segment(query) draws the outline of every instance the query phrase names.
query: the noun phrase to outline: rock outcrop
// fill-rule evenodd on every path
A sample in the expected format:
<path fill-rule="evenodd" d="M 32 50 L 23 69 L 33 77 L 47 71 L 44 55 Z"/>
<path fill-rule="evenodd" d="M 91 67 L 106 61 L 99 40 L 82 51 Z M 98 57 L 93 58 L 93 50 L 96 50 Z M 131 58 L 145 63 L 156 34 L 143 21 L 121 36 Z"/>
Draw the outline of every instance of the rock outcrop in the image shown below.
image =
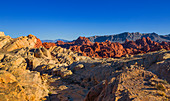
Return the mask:
<path fill-rule="evenodd" d="M 4 32 L 0 32 L 0 36 L 5 36 Z"/>
<path fill-rule="evenodd" d="M 90 40 L 85 37 L 79 37 L 77 40 L 70 42 L 57 41 L 56 43 L 59 47 L 60 46 L 64 48 L 68 48 L 67 49 L 71 47 L 72 46 L 76 46 L 74 45 L 78 46 L 82 45 L 86 45 L 90 46 L 94 44 L 90 41 L 88 41 Z"/>
<path fill-rule="evenodd" d="M 39 39 L 36 37 L 30 34 L 31 35 L 26 36 L 22 36 L 14 39 L 9 36 L 5 36 L 4 33 L 1 32 L 0 39 L 0 49 L 7 51 L 12 51 L 18 49 L 27 47 L 30 48 L 34 48 L 42 46 L 42 44 L 40 40 L 41 39 Z"/>
<path fill-rule="evenodd" d="M 1 57 L 0 70 L 0 90 L 1 94 L 0 99 L 3 101 L 13 101 L 11 100 L 18 101 L 25 101 L 27 100 L 38 101 L 45 96 L 48 96 L 48 92 L 49 92 L 45 84 L 45 80 L 44 82 L 41 77 L 39 72 L 26 70 L 27 66 L 26 60 L 21 56 L 17 54 L 14 55 L 10 53 L 4 53 L 4 57 L 2 59 Z"/>

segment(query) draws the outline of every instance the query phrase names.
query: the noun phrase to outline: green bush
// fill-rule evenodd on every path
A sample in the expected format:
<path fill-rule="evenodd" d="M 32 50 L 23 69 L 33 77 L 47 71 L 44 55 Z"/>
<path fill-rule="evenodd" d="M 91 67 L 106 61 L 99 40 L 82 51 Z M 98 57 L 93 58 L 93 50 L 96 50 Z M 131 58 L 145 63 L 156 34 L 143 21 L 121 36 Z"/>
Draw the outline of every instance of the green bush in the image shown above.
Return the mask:
<path fill-rule="evenodd" d="M 52 92 L 49 92 L 48 95 L 52 95 Z"/>

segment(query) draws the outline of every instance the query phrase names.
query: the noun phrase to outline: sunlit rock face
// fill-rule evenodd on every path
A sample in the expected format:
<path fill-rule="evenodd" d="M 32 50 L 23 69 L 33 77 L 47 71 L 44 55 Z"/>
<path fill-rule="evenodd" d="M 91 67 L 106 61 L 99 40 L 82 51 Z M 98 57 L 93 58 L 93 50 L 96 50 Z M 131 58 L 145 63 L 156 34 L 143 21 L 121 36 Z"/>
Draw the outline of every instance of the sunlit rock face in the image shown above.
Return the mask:
<path fill-rule="evenodd" d="M 3 32 L 1 32 L 0 35 L 0 47 L 2 50 L 11 51 L 18 49 L 27 47 L 30 48 L 40 48 L 38 47 L 42 46 L 42 42 L 35 36 L 30 34 L 31 35 L 26 36 L 22 36 L 17 38 L 12 38 L 9 36 L 5 36 Z"/>

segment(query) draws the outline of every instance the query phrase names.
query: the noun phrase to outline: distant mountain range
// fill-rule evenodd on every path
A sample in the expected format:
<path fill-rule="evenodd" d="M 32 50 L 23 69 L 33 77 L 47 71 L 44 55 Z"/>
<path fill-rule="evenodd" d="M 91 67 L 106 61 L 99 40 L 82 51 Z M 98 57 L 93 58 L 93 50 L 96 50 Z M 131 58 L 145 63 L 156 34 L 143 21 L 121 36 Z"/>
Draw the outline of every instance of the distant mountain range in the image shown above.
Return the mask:
<path fill-rule="evenodd" d="M 138 32 L 134 33 L 124 32 L 124 33 L 112 35 L 99 36 L 95 36 L 89 37 L 87 38 L 92 42 L 103 42 L 107 40 L 111 41 L 112 42 L 118 42 L 122 43 L 125 42 L 126 39 L 136 41 L 137 39 L 141 39 L 143 37 L 147 38 L 146 37 L 152 38 L 151 39 L 152 41 L 161 42 L 163 41 L 170 42 L 170 34 L 166 35 L 159 35 L 155 33 L 140 33 Z"/>
<path fill-rule="evenodd" d="M 170 34 L 166 35 L 159 35 L 155 33 L 141 33 L 137 32 L 133 33 L 125 32 L 124 33 L 112 35 L 96 36 L 86 37 L 92 42 L 105 42 L 107 40 L 113 42 L 118 42 L 122 43 L 125 42 L 126 39 L 136 41 L 138 39 L 140 39 L 144 37 L 146 38 L 149 37 L 152 41 L 159 42 L 165 41 L 166 42 L 170 42 Z M 43 42 L 41 43 L 46 42 L 50 42 L 55 43 L 60 40 L 60 41 L 67 42 L 72 42 L 64 39 L 57 39 L 55 40 L 40 40 Z"/>
<path fill-rule="evenodd" d="M 45 42 L 49 42 L 56 43 L 58 41 L 69 42 L 68 40 L 62 39 L 58 39 L 54 40 L 41 40 L 43 44 Z"/>

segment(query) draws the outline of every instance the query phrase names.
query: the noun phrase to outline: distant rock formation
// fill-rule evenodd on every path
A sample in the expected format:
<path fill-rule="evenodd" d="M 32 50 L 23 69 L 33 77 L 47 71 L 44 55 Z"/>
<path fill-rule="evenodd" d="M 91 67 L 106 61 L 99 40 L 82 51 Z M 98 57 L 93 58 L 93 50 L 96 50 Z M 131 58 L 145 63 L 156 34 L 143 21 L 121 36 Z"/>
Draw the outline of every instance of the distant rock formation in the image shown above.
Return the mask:
<path fill-rule="evenodd" d="M 146 38 L 149 37 L 152 41 L 159 42 L 165 41 L 166 42 L 170 42 L 170 34 L 166 35 L 159 35 L 155 33 L 140 33 L 138 32 L 134 33 L 124 32 L 124 33 L 112 35 L 99 36 L 95 36 L 89 37 L 87 38 L 92 42 L 106 42 L 104 41 L 108 40 L 112 42 L 117 42 L 121 43 L 125 42 L 126 39 L 136 41 L 138 39 L 140 39 L 144 37 Z"/>
<path fill-rule="evenodd" d="M 56 43 L 58 41 L 69 42 L 69 40 L 61 39 L 57 39 L 55 40 L 41 40 L 42 43 L 47 42 Z"/>
<path fill-rule="evenodd" d="M 91 41 L 90 42 L 88 38 L 84 37 L 79 37 L 78 39 L 71 42 L 67 42 L 59 41 L 56 42 L 56 45 L 60 46 L 64 48 L 70 48 L 72 46 L 78 45 L 76 46 L 83 45 L 93 45 L 93 43 Z"/>
<path fill-rule="evenodd" d="M 45 48 L 50 49 L 48 48 L 52 47 L 57 45 L 54 43 L 49 42 L 45 42 L 42 44 Z"/>
<path fill-rule="evenodd" d="M 66 43 L 62 41 L 58 41 L 56 44 L 57 46 L 61 46 L 61 47 L 70 49 L 77 52 L 82 53 L 83 56 L 97 57 L 100 58 L 117 57 L 121 57 L 126 55 L 127 54 L 131 54 L 131 55 L 140 53 L 144 53 L 148 52 L 157 51 L 161 49 L 163 49 L 170 50 L 170 42 L 164 42 L 164 41 L 160 43 L 158 42 L 152 41 L 148 36 L 147 38 L 143 37 L 142 39 L 138 39 L 135 41 L 129 41 L 127 38 L 123 44 L 116 42 L 114 43 L 110 41 L 107 40 L 104 42 L 97 43 L 99 42 L 92 43 L 88 38 L 83 37 L 79 37 L 77 40 L 70 42 L 66 42 Z"/>

